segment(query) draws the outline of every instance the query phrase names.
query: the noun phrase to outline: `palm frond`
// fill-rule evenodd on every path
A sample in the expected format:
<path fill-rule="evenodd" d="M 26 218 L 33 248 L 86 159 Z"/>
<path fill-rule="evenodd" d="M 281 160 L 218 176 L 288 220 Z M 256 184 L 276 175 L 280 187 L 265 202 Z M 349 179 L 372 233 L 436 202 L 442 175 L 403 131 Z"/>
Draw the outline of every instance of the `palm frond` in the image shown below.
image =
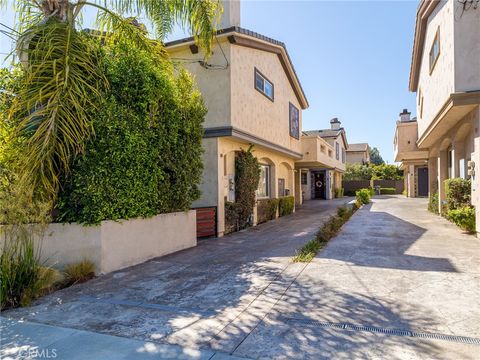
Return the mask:
<path fill-rule="evenodd" d="M 18 129 L 19 135 L 27 137 L 22 174 L 22 181 L 28 181 L 32 187 L 38 187 L 45 190 L 54 197 L 60 185 L 60 179 L 68 170 L 72 156 L 82 151 L 86 140 L 94 133 L 89 111 L 97 105 L 97 99 L 101 97 L 101 93 L 107 82 L 102 70 L 102 63 L 98 48 L 83 34 L 79 33 L 69 24 L 52 20 L 47 23 L 35 26 L 24 33 L 18 41 L 20 48 L 28 52 L 28 62 L 25 67 L 25 78 L 11 109 L 10 116 L 20 118 Z"/>

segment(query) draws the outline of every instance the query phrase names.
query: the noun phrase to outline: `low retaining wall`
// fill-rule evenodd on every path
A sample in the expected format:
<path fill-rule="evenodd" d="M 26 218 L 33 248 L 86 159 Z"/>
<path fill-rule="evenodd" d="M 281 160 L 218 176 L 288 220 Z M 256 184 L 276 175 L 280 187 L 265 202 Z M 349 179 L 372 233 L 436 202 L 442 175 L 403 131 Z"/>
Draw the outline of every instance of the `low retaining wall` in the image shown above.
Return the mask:
<path fill-rule="evenodd" d="M 150 259 L 191 247 L 196 246 L 197 242 L 196 233 L 196 210 L 191 211 L 162 214 L 149 218 L 141 218 L 118 221 L 102 221 L 100 225 L 94 226 L 85 226 L 78 224 L 50 224 L 47 229 L 43 238 L 34 240 L 41 249 L 41 256 L 48 265 L 59 267 L 86 259 L 96 264 L 96 273 L 106 273 L 143 262 Z"/>

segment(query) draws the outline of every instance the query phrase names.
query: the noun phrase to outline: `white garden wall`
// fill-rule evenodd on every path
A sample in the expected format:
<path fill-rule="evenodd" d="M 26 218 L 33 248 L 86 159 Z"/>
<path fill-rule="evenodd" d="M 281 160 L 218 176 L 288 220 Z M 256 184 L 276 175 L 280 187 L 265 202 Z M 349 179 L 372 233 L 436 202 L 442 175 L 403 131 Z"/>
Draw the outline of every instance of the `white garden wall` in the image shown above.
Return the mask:
<path fill-rule="evenodd" d="M 95 263 L 97 273 L 106 273 L 137 264 L 153 258 L 161 256 L 197 245 L 196 232 L 196 210 L 191 211 L 162 214 L 149 218 L 141 218 L 118 221 L 102 221 L 100 225 L 94 226 L 85 226 L 78 224 L 50 224 L 42 239 L 36 238 L 36 245 L 41 247 L 41 256 L 48 265 L 59 267 L 86 259 Z"/>

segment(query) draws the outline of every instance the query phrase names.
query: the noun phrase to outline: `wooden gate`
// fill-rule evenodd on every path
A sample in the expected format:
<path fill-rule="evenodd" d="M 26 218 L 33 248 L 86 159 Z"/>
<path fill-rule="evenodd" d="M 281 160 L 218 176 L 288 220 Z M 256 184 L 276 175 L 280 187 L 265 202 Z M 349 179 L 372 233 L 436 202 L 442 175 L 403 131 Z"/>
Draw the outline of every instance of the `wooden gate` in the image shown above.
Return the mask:
<path fill-rule="evenodd" d="M 196 212 L 197 237 L 198 238 L 213 236 L 216 236 L 217 221 L 216 214 L 216 207 L 204 207 L 200 208 L 195 208 Z"/>

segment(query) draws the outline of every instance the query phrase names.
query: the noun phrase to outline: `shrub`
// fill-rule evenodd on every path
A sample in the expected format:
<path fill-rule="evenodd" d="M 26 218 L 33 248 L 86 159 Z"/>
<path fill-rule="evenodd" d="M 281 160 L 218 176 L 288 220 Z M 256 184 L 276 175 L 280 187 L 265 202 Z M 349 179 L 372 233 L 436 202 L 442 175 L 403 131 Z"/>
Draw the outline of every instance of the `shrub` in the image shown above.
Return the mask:
<path fill-rule="evenodd" d="M 364 205 L 370 203 L 371 195 L 371 191 L 368 189 L 361 189 L 356 192 L 356 202 L 360 205 Z"/>
<path fill-rule="evenodd" d="M 279 216 L 283 216 L 287 215 L 292 214 L 294 209 L 295 203 L 295 201 L 293 196 L 284 196 L 286 197 L 281 197 L 279 200 Z"/>
<path fill-rule="evenodd" d="M 292 260 L 294 262 L 310 262 L 315 256 L 321 248 L 321 244 L 315 239 L 312 239 L 299 250 Z"/>
<path fill-rule="evenodd" d="M 262 199 L 257 201 L 257 223 L 259 224 L 276 218 L 278 206 L 279 204 L 279 199 Z"/>
<path fill-rule="evenodd" d="M 241 229 L 245 228 L 251 224 L 251 220 L 255 203 L 255 193 L 258 187 L 260 175 L 260 167 L 257 159 L 253 154 L 253 144 L 246 150 L 242 149 L 241 151 L 237 152 L 235 160 L 235 197 L 237 205 L 238 219 L 238 228 Z"/>
<path fill-rule="evenodd" d="M 447 219 L 451 221 L 464 230 L 469 232 L 474 233 L 476 229 L 475 216 L 475 208 L 469 206 L 465 206 L 460 208 L 455 209 L 451 209 L 447 211 Z"/>
<path fill-rule="evenodd" d="M 396 194 L 396 189 L 394 188 L 380 188 L 380 194 L 385 195 L 392 195 Z"/>
<path fill-rule="evenodd" d="M 345 221 L 349 219 L 353 214 L 354 210 L 355 211 L 353 207 L 347 206 L 342 206 L 337 209 L 337 216 Z"/>
<path fill-rule="evenodd" d="M 347 163 L 345 172 L 343 175 L 343 180 L 347 181 L 354 180 L 370 180 L 372 177 L 373 171 L 372 167 L 368 166 L 369 165 L 353 164 L 348 164 Z"/>
<path fill-rule="evenodd" d="M 372 180 L 401 180 L 403 177 L 403 171 L 398 168 L 397 166 L 390 164 L 379 164 L 381 165 L 376 165 L 372 167 L 373 174 L 372 175 Z"/>
<path fill-rule="evenodd" d="M 65 266 L 64 273 L 65 273 L 67 282 L 69 285 L 87 281 L 87 280 L 92 279 L 95 275 L 95 265 L 90 261 L 85 259 L 79 262 Z"/>
<path fill-rule="evenodd" d="M 225 228 L 224 233 L 226 234 L 240 230 L 239 229 L 239 222 L 238 224 L 239 216 L 239 206 L 237 203 L 231 202 L 226 202 L 225 205 Z"/>
<path fill-rule="evenodd" d="M 334 194 L 335 198 L 342 198 L 344 195 L 344 189 L 342 188 L 335 188 L 334 190 Z"/>
<path fill-rule="evenodd" d="M 446 199 L 447 211 L 455 209 L 462 208 L 471 204 L 471 181 L 466 179 L 458 178 L 454 178 L 452 179 L 447 179 L 445 182 Z"/>
<path fill-rule="evenodd" d="M 439 213 L 439 203 L 438 192 L 436 192 L 432 194 L 431 193 L 429 197 L 428 210 L 433 213 L 438 215 Z"/>
<path fill-rule="evenodd" d="M 159 213 L 187 210 L 200 194 L 198 187 L 202 173 L 202 125 L 206 112 L 200 93 L 195 87 L 192 77 L 182 70 L 175 78 L 172 66 L 143 51 L 134 51 L 121 43 L 107 49 L 106 74 L 111 87 L 106 93 L 98 110 L 91 109 L 95 136 L 86 143 L 84 153 L 76 157 L 71 166 L 71 173 L 65 181 L 57 203 L 58 216 L 57 221 L 75 222 L 95 224 L 103 220 L 111 220 L 153 216 Z"/>

